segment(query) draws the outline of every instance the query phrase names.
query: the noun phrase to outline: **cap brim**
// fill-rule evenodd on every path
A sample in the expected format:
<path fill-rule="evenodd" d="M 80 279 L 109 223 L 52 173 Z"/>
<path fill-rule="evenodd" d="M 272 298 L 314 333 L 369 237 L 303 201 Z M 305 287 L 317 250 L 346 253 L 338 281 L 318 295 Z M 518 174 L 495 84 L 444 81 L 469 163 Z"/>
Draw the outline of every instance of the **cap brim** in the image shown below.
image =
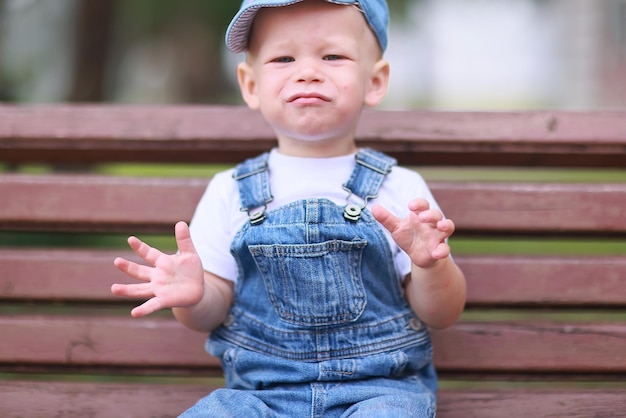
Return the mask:
<path fill-rule="evenodd" d="M 279 7 L 291 5 L 303 1 L 301 0 L 267 0 L 256 4 L 253 3 L 248 6 L 242 7 L 232 20 L 226 32 L 226 45 L 229 50 L 235 53 L 243 52 L 247 49 L 250 29 L 257 12 L 262 8 L 271 7 Z"/>

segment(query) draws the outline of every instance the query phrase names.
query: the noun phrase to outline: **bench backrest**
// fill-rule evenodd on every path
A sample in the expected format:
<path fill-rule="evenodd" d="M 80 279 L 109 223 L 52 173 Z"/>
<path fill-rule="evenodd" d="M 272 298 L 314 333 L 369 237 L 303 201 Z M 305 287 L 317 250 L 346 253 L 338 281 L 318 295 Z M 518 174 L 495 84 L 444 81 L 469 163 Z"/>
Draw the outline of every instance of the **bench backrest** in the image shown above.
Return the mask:
<path fill-rule="evenodd" d="M 463 318 L 449 330 L 433 332 L 435 359 L 445 389 L 467 382 L 515 380 L 521 382 L 550 379 L 562 382 L 623 380 L 626 376 L 626 218 L 626 112 L 558 112 L 470 113 L 410 111 L 367 111 L 358 132 L 358 144 L 389 153 L 408 166 L 477 167 L 499 168 L 506 167 L 612 169 L 619 180 L 581 183 L 453 179 L 429 183 L 445 214 L 454 220 L 458 229 L 452 242 L 465 240 L 464 250 L 455 256 L 468 278 L 468 304 Z M 23 373 L 196 376 L 221 376 L 220 364 L 203 351 L 204 335 L 184 329 L 167 312 L 144 319 L 131 319 L 127 311 L 135 301 L 120 300 L 109 293 L 111 283 L 129 281 L 111 265 L 116 255 L 132 256 L 124 248 L 126 234 L 172 235 L 174 222 L 189 219 L 210 178 L 206 177 L 117 176 L 93 169 L 109 162 L 233 164 L 271 148 L 276 141 L 258 114 L 241 107 L 43 106 L 0 106 L 0 162 L 6 165 L 0 177 L 0 229 L 4 238 L 0 250 L 0 372 L 16 375 Z M 31 174 L 11 170 L 25 163 L 47 164 L 57 169 L 92 168 L 90 172 L 72 171 Z M 532 244 L 543 241 L 559 241 L 549 255 L 532 249 Z M 48 237 L 61 237 L 62 246 L 48 244 Z M 591 255 L 583 242 L 599 243 Z M 452 403 L 454 389 L 441 395 Z M 515 250 L 509 241 L 520 243 L 526 250 Z M 575 243 L 573 252 L 566 249 L 570 241 Z"/>

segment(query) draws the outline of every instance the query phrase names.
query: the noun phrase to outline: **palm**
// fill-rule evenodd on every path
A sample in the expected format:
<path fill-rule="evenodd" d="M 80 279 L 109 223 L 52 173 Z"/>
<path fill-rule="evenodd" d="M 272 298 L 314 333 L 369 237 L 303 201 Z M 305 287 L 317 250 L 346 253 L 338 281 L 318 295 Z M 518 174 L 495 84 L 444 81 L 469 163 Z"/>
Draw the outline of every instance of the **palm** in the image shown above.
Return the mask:
<path fill-rule="evenodd" d="M 193 246 L 187 225 L 181 222 L 176 225 L 176 238 L 179 249 L 179 253 L 172 255 L 165 254 L 134 237 L 130 237 L 128 241 L 132 249 L 148 264 L 146 265 L 135 263 L 119 257 L 113 262 L 122 272 L 144 283 L 125 285 L 117 284 L 112 286 L 112 292 L 117 295 L 149 299 L 131 312 L 133 316 L 144 316 L 164 308 L 192 306 L 201 300 L 203 293 L 204 285 L 202 264 Z"/>
<path fill-rule="evenodd" d="M 202 276 L 202 267 L 200 259 L 196 253 L 181 253 L 173 255 L 169 255 L 161 253 L 156 260 L 150 281 L 151 287 L 155 298 L 159 299 L 164 307 L 170 308 L 171 307 L 190 306 L 198 302 L 202 296 L 202 282 L 197 279 Z"/>
<path fill-rule="evenodd" d="M 441 241 L 441 234 L 433 234 L 433 229 L 431 225 L 421 222 L 416 214 L 410 213 L 407 217 L 399 222 L 394 230 L 390 231 L 393 239 L 403 251 L 410 255 L 413 261 L 416 265 L 423 266 L 432 263 L 433 257 L 433 253 Z"/>
<path fill-rule="evenodd" d="M 454 224 L 449 220 L 444 220 L 440 211 L 429 209 L 428 202 L 422 199 L 416 199 L 409 204 L 410 211 L 406 218 L 402 219 L 396 217 L 381 206 L 372 207 L 372 212 L 376 219 L 391 233 L 392 237 L 399 247 L 408 254 L 414 264 L 421 267 L 429 267 L 436 261 L 449 255 L 450 249 L 445 239 L 450 236 L 454 230 Z"/>

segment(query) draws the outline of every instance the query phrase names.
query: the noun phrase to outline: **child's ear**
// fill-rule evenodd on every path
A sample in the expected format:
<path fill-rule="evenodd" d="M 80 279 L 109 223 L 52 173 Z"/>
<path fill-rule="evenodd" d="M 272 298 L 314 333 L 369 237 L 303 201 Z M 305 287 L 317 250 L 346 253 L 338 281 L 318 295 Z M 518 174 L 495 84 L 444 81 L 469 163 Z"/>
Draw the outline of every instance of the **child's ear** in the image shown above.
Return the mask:
<path fill-rule="evenodd" d="M 390 66 L 388 62 L 381 59 L 374 64 L 364 102 L 368 106 L 375 106 L 379 104 L 387 94 L 390 70 Z"/>
<path fill-rule="evenodd" d="M 254 73 L 250 65 L 246 62 L 243 62 L 237 65 L 237 79 L 243 99 L 248 106 L 250 108 L 255 110 L 259 108 L 259 100 L 256 89 L 256 82 L 254 77 Z"/>

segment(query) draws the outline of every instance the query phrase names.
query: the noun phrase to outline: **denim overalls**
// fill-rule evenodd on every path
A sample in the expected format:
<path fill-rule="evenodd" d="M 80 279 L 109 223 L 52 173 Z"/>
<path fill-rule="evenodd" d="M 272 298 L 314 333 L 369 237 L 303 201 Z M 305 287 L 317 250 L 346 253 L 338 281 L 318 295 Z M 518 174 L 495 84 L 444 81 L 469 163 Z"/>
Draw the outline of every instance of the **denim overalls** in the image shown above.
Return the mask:
<path fill-rule="evenodd" d="M 212 333 L 207 343 L 207 350 L 222 360 L 228 389 L 219 390 L 199 402 L 193 410 L 206 416 L 290 416 L 349 416 L 401 417 L 433 415 L 437 380 L 431 360 L 432 349 L 427 329 L 414 314 L 404 298 L 400 279 L 395 271 L 392 253 L 382 228 L 365 207 L 366 202 L 374 198 L 396 160 L 371 150 L 361 150 L 357 155 L 354 170 L 345 184 L 347 203 L 344 208 L 323 197 L 297 201 L 266 212 L 266 204 L 272 199 L 268 177 L 267 154 L 248 160 L 237 167 L 234 176 L 238 184 L 243 210 L 248 212 L 250 219 L 236 235 L 231 245 L 231 251 L 238 265 L 239 277 L 235 287 L 235 302 L 225 323 Z"/>

